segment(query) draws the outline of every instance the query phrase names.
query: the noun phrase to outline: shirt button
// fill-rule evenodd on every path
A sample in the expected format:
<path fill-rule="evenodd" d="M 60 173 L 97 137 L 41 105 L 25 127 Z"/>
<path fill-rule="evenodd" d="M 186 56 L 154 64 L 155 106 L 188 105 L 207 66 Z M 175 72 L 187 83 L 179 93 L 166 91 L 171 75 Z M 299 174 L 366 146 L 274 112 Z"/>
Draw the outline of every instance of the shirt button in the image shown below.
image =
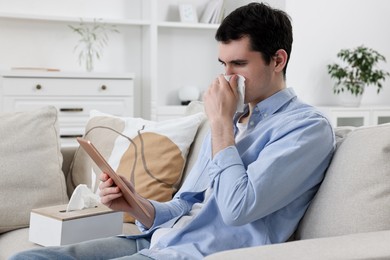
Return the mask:
<path fill-rule="evenodd" d="M 259 112 L 259 111 L 258 107 L 255 107 L 255 111 L 258 112 Z"/>
<path fill-rule="evenodd" d="M 249 124 L 251 125 L 249 126 L 251 126 L 255 125 L 254 124 L 253 120 L 252 122 L 251 120 Z"/>
<path fill-rule="evenodd" d="M 264 112 L 263 117 L 267 117 L 268 115 L 269 114 L 265 113 Z"/>

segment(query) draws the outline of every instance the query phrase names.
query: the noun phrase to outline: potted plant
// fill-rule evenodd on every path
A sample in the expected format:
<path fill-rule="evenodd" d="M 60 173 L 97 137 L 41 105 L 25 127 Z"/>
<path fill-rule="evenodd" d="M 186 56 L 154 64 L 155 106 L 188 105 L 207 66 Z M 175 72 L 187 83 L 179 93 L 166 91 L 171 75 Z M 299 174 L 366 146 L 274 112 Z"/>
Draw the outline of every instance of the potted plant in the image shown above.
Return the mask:
<path fill-rule="evenodd" d="M 341 49 L 336 56 L 341 59 L 346 65 L 344 66 L 335 63 L 327 65 L 329 75 L 334 79 L 336 79 L 335 85 L 333 87 L 334 94 L 349 93 L 358 98 L 362 96 L 366 86 L 372 85 L 377 87 L 377 93 L 381 92 L 383 82 L 390 74 L 389 72 L 377 68 L 377 64 L 380 62 L 386 62 L 386 58 L 374 49 L 368 48 L 362 45 L 352 49 Z"/>
<path fill-rule="evenodd" d="M 74 50 L 75 51 L 79 50 L 78 60 L 80 65 L 85 64 L 86 70 L 89 72 L 93 71 L 95 58 L 99 60 L 102 55 L 103 49 L 108 43 L 109 38 L 108 34 L 112 32 L 119 33 L 115 25 L 103 23 L 101 19 L 94 19 L 92 23 L 86 23 L 81 18 L 78 26 L 68 25 L 71 30 L 79 35 L 80 39 Z"/>

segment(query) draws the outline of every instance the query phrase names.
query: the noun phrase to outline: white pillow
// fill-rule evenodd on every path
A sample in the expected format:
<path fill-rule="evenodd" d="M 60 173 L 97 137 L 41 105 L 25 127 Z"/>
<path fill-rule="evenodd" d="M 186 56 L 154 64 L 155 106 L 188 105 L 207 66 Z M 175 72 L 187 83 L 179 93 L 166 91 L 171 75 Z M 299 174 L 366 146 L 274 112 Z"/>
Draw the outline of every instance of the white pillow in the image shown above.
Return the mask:
<path fill-rule="evenodd" d="M 181 183 L 189 149 L 200 125 L 206 118 L 203 112 L 176 119 L 157 122 L 139 118 L 125 117 L 118 117 L 101 113 L 97 111 L 91 111 L 91 117 L 87 125 L 84 137 L 92 142 L 102 154 L 117 173 L 123 175 L 134 184 L 137 192 L 146 198 L 161 201 L 170 200 Z M 99 181 L 98 176 L 101 171 L 94 165 L 84 151 L 79 149 L 76 154 L 68 179 L 68 187 L 74 188 L 79 184 L 86 184 L 95 192 L 98 188 Z M 133 218 L 125 214 L 125 222 L 134 222 Z"/>

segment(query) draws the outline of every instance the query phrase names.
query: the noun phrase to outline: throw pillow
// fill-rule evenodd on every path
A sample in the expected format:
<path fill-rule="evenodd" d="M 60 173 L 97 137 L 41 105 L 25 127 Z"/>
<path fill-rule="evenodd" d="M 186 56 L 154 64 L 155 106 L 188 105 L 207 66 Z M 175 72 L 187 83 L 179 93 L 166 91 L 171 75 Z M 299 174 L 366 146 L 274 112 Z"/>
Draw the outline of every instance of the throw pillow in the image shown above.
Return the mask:
<path fill-rule="evenodd" d="M 61 169 L 62 163 L 62 155 L 60 150 L 59 131 L 56 108 L 52 107 L 46 107 L 35 111 L 24 112 L 6 113 L 0 115 L 0 167 L 1 171 L 0 188 L 0 233 L 28 226 L 31 209 L 59 204 L 67 203 L 68 199 L 66 192 L 65 181 L 64 175 Z"/>
<path fill-rule="evenodd" d="M 90 120 L 87 125 L 84 137 L 92 142 L 102 154 L 115 171 L 133 183 L 137 192 L 146 198 L 159 201 L 166 201 L 170 200 L 181 182 L 188 152 L 199 126 L 205 119 L 204 112 L 176 119 L 157 122 L 131 117 L 118 117 L 101 113 L 97 111 L 92 111 Z M 78 149 L 75 156 L 68 178 L 69 194 L 79 184 L 87 184 L 95 193 L 98 189 L 100 171 L 82 149 Z M 134 222 L 133 218 L 125 213 L 124 222 Z"/>
<path fill-rule="evenodd" d="M 339 145 L 334 155 L 323 182 L 319 190 L 303 218 L 297 231 L 297 239 L 305 239 L 344 235 L 353 233 L 386 230 L 390 230 L 390 124 L 357 128 L 350 132 Z M 344 129 L 336 129 L 336 134 L 346 130 Z"/>

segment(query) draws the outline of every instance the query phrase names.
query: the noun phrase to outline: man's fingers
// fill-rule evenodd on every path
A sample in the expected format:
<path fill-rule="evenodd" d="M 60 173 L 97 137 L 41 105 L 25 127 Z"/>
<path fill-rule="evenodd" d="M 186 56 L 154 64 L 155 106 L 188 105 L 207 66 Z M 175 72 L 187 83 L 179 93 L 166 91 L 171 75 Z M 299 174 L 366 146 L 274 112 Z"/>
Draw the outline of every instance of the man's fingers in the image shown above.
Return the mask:
<path fill-rule="evenodd" d="M 105 173 L 101 173 L 99 177 L 100 181 L 104 182 L 108 180 L 109 178 L 108 174 Z"/>
<path fill-rule="evenodd" d="M 109 205 L 110 205 L 112 201 L 116 199 L 121 197 L 122 195 L 122 193 L 111 193 L 108 195 L 106 195 L 102 196 L 101 194 L 100 202 L 108 206 Z"/>
<path fill-rule="evenodd" d="M 231 75 L 228 81 L 223 74 L 222 76 L 222 74 L 218 76 L 219 83 L 221 86 L 226 85 L 228 85 L 232 91 L 233 93 L 237 94 L 238 90 L 237 91 L 238 85 L 238 76 L 235 74 Z"/>
<path fill-rule="evenodd" d="M 113 180 L 110 178 L 109 177 L 106 181 L 102 181 L 99 185 L 99 189 L 102 190 L 109 187 L 112 187 L 114 184 Z"/>

